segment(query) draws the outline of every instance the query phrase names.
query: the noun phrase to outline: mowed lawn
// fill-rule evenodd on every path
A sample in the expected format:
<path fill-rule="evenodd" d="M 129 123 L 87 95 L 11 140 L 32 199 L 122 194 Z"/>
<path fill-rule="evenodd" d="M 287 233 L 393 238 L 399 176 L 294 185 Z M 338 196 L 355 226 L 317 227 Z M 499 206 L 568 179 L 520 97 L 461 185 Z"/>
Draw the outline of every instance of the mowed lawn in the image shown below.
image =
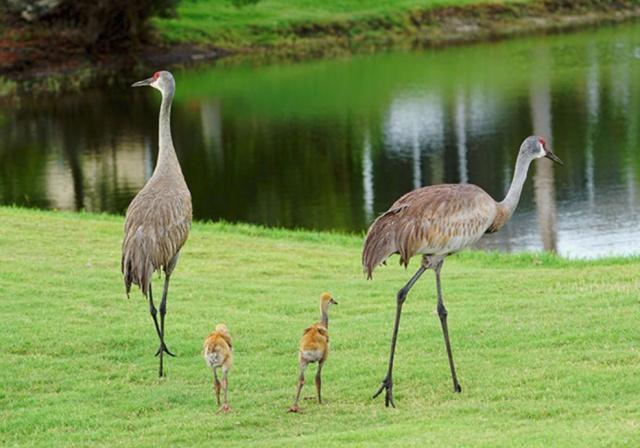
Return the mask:
<path fill-rule="evenodd" d="M 359 264 L 362 237 L 262 229 L 256 227 L 196 223 L 174 276 L 169 299 L 166 342 L 178 356 L 167 360 L 167 378 L 157 379 L 156 337 L 146 302 L 137 291 L 127 300 L 119 271 L 122 217 L 0 208 L 0 446 L 45 446 L 347 446 L 640 446 L 640 259 L 569 262 L 552 256 L 465 253 L 449 258 L 443 270 L 443 284 L 454 351 L 463 392 L 454 395 L 436 309 L 433 273 L 426 273 L 407 299 L 400 333 L 395 376 L 396 409 L 385 409 L 381 398 L 371 399 L 384 375 L 395 308 L 395 293 L 417 267 L 415 259 L 407 272 L 392 261 L 366 282 Z M 304 399 L 302 415 L 287 414 L 295 392 L 297 344 L 303 329 L 318 318 L 318 295 L 325 290 L 331 291 L 339 302 L 330 315 L 331 353 L 324 370 L 324 406 Z M 227 323 L 234 337 L 235 365 L 230 374 L 230 415 L 216 415 L 210 376 L 201 355 L 202 340 L 218 321 Z M 313 397 L 313 366 L 303 396 Z"/>
<path fill-rule="evenodd" d="M 346 28 L 352 36 L 380 33 L 389 35 L 392 27 L 403 31 L 411 27 L 410 13 L 414 11 L 426 11 L 436 8 L 493 4 L 525 3 L 533 0 L 328 0 L 324 1 L 308 0 L 181 0 L 177 7 L 177 16 L 172 18 L 158 18 L 153 20 L 161 36 L 172 42 L 192 42 L 216 45 L 231 49 L 244 46 L 280 44 L 318 34 L 322 35 L 341 34 Z"/>

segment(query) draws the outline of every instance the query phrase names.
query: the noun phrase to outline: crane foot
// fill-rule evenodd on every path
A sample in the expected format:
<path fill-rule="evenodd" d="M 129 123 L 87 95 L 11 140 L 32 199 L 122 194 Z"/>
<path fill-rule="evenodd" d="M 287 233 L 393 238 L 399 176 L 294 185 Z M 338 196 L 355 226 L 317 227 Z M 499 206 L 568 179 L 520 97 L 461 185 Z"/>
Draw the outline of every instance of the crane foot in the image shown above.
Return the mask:
<path fill-rule="evenodd" d="M 382 382 L 382 384 L 378 390 L 374 395 L 373 398 L 375 398 L 382 393 L 383 390 L 385 390 L 385 406 L 388 408 L 390 404 L 394 409 L 396 407 L 393 398 L 393 386 L 392 382 L 391 377 L 387 376 Z"/>
<path fill-rule="evenodd" d="M 168 347 L 163 343 L 161 343 L 158 349 L 155 354 L 155 356 L 159 356 L 161 352 L 167 353 L 170 356 L 175 357 L 176 355 L 169 351 Z"/>

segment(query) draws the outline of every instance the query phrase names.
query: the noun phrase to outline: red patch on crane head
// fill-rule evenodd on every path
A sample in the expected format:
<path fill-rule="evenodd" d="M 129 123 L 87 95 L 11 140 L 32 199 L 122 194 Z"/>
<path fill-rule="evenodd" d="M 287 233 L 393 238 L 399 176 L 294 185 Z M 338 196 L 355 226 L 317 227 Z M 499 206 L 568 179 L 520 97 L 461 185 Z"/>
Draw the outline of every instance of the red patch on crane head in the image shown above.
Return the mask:
<path fill-rule="evenodd" d="M 544 149 L 546 149 L 546 143 L 544 139 L 545 138 L 540 137 L 539 139 L 539 143 L 541 144 Z"/>
<path fill-rule="evenodd" d="M 160 71 L 158 71 L 154 73 L 152 77 L 154 80 L 154 81 L 158 79 L 160 76 Z"/>

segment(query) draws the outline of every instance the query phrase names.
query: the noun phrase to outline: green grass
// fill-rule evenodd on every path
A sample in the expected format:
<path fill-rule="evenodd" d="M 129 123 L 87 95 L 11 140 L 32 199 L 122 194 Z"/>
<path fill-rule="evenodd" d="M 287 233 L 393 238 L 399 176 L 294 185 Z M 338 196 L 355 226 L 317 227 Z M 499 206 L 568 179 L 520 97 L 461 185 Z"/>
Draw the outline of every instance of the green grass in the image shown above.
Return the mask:
<path fill-rule="evenodd" d="M 528 1 L 524 0 L 333 0 L 322 1 L 312 0 L 262 0 L 239 7 L 229 0 L 182 0 L 178 6 L 176 18 L 156 19 L 155 23 L 163 37 L 171 42 L 194 42 L 214 45 L 231 49 L 253 45 L 269 45 L 285 43 L 317 34 L 348 34 L 361 37 L 372 33 L 390 35 L 389 28 L 405 30 L 410 26 L 410 12 L 415 11 L 425 11 L 448 6 L 464 6 L 476 4 L 502 4 Z"/>
<path fill-rule="evenodd" d="M 176 18 L 154 18 L 153 22 L 162 40 L 169 43 L 214 47 L 230 53 L 250 53 L 262 57 L 305 57 L 384 48 L 401 47 L 411 48 L 500 38 L 519 34 L 570 29 L 602 22 L 626 20 L 638 16 L 638 0 L 617 0 L 615 5 L 602 0 L 448 0 L 247 0 L 183 0 L 178 4 Z"/>
<path fill-rule="evenodd" d="M 0 359 L 0 445 L 72 446 L 93 444 L 107 446 L 347 446 L 638 446 L 640 442 L 640 384 L 638 258 L 572 262 L 548 255 L 510 255 L 469 252 L 449 258 L 442 273 L 453 346 L 464 393 L 453 394 L 435 305 L 434 282 L 430 272 L 413 290 L 404 308 L 395 373 L 396 409 L 384 409 L 381 400 L 370 399 L 384 373 L 394 310 L 394 294 L 416 267 L 416 259 L 406 272 L 393 262 L 377 271 L 373 282 L 364 280 L 359 264 L 361 236 L 271 230 L 242 225 L 196 223 L 176 271 L 170 292 L 167 342 L 179 356 L 168 360 L 168 378 L 157 379 L 156 338 L 144 299 L 136 293 L 127 301 L 118 269 L 123 217 L 0 208 Z M 332 350 L 324 372 L 324 406 L 305 400 L 303 415 L 286 414 L 295 392 L 297 342 L 303 329 L 317 318 L 317 300 L 321 291 L 330 290 L 341 303 L 331 311 Z M 234 413 L 215 416 L 210 374 L 201 357 L 202 340 L 218 321 L 227 323 L 235 338 L 235 364 L 230 376 L 230 398 Z M 311 380 L 302 395 L 313 396 Z"/>

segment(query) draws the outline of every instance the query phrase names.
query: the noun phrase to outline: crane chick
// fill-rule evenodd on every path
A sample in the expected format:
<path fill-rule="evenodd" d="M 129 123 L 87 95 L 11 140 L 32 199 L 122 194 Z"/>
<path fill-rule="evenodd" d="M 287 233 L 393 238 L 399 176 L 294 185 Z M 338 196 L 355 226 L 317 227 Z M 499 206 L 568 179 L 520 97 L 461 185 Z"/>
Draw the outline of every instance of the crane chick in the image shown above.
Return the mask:
<path fill-rule="evenodd" d="M 331 305 L 337 305 L 337 303 L 328 292 L 321 293 L 320 301 L 321 321 L 305 329 L 301 339 L 298 357 L 299 361 L 299 378 L 295 401 L 289 412 L 300 413 L 299 401 L 302 388 L 305 382 L 304 373 L 308 364 L 318 362 L 318 366 L 315 381 L 317 392 L 318 402 L 322 404 L 321 395 L 321 371 L 328 354 L 329 348 L 328 323 L 328 310 Z"/>
<path fill-rule="evenodd" d="M 225 324 L 218 324 L 213 332 L 208 335 L 204 342 L 204 358 L 208 366 L 212 369 L 214 378 L 214 387 L 219 408 L 217 412 L 228 413 L 231 409 L 228 404 L 228 381 L 227 376 L 233 360 L 233 353 L 231 336 Z M 221 386 L 224 390 L 224 403 L 220 407 L 220 394 Z M 222 371 L 222 385 L 219 380 L 217 370 L 220 367 Z"/>

